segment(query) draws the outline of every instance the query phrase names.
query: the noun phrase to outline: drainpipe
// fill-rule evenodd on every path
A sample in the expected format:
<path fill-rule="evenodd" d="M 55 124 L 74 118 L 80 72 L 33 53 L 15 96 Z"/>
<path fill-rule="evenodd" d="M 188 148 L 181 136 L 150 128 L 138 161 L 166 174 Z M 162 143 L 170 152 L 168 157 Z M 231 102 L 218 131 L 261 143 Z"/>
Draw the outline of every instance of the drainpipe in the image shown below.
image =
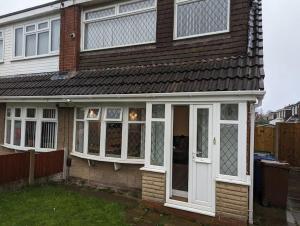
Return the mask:
<path fill-rule="evenodd" d="M 254 147 L 255 129 L 255 110 L 256 108 L 261 106 L 262 102 L 262 99 L 258 99 L 258 101 L 256 104 L 252 104 L 250 105 L 251 119 L 251 125 L 250 144 L 250 172 L 251 182 L 249 192 L 249 224 L 253 224 L 253 200 L 254 176 Z"/>

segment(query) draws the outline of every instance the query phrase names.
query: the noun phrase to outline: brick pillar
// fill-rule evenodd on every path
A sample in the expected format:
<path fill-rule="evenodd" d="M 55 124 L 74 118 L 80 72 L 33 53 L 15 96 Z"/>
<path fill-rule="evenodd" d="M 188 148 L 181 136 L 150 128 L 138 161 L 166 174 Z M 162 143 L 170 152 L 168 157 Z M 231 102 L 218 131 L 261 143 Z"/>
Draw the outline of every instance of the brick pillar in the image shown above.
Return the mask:
<path fill-rule="evenodd" d="M 62 9 L 61 14 L 61 27 L 60 50 L 60 71 L 77 71 L 79 67 L 80 42 L 80 33 L 81 13 L 80 6 L 76 5 Z"/>

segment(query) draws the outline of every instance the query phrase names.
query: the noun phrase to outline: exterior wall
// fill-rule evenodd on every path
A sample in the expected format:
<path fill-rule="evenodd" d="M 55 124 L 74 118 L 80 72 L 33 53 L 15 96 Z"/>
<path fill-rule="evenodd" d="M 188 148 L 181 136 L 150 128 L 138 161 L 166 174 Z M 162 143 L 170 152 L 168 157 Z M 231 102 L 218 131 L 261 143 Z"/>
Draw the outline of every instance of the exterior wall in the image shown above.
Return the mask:
<path fill-rule="evenodd" d="M 60 149 L 67 149 L 69 154 L 72 151 L 73 137 L 74 114 L 74 108 L 73 108 L 62 107 L 58 108 L 58 127 L 57 144 L 57 148 Z"/>
<path fill-rule="evenodd" d="M 99 187 L 108 187 L 115 188 L 123 190 L 135 190 L 140 191 L 142 188 L 142 174 L 140 170 L 141 165 L 121 164 L 121 168 L 116 172 L 114 168 L 114 163 L 103 162 L 93 161 L 91 165 L 88 164 L 88 160 L 75 157 L 72 157 L 72 165 L 70 168 L 70 176 L 74 178 L 81 179 L 89 185 Z"/>
<path fill-rule="evenodd" d="M 14 31 L 14 27 L 26 24 L 34 23 L 40 21 L 51 18 L 55 18 L 59 17 L 59 14 L 55 14 L 55 15 L 44 17 L 38 19 L 19 22 L 15 24 L 13 24 L 2 26 L 0 24 L 0 28 L 4 33 L 4 63 L 0 63 L 0 76 L 5 76 L 22 74 L 33 73 L 47 72 L 58 71 L 59 59 L 58 54 L 40 58 L 27 59 L 13 60 Z"/>
<path fill-rule="evenodd" d="M 64 9 L 61 14 L 61 34 L 60 57 L 60 71 L 74 71 L 78 70 L 79 61 L 80 41 L 80 27 L 81 15 L 80 6 L 76 5 L 75 6 L 71 6 Z M 75 37 L 72 37 L 72 34 L 75 34 Z"/>
<path fill-rule="evenodd" d="M 79 69 L 83 70 L 87 69 L 96 69 L 105 67 L 109 67 L 150 64 L 169 62 L 185 62 L 193 60 L 210 59 L 220 57 L 246 55 L 248 38 L 249 0 L 231 0 L 230 32 L 222 34 L 206 36 L 190 39 L 186 39 L 174 41 L 173 38 L 174 16 L 174 0 L 165 0 L 163 1 L 157 0 L 157 27 L 156 44 L 144 45 L 95 51 L 80 52 L 80 56 Z M 79 16 L 77 22 L 81 19 Z"/>
<path fill-rule="evenodd" d="M 247 186 L 232 184 L 217 182 L 216 185 L 216 215 L 222 217 L 235 219 L 243 221 L 247 221 L 248 219 L 248 188 Z"/>
<path fill-rule="evenodd" d="M 142 178 L 142 199 L 146 201 L 156 202 L 160 203 L 164 203 L 166 199 L 166 192 L 165 194 L 166 186 L 166 181 L 165 174 L 161 173 L 157 173 L 153 172 L 143 171 Z"/>

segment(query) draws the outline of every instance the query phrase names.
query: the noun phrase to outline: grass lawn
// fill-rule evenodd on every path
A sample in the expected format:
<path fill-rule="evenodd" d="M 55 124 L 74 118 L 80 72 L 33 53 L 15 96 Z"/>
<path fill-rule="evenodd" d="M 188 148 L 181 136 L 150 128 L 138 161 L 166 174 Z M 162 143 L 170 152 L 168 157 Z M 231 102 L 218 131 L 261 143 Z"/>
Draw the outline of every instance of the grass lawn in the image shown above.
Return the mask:
<path fill-rule="evenodd" d="M 79 225 L 90 226 L 96 225 L 99 226 L 118 226 L 127 225 L 125 222 L 125 215 L 124 206 L 120 204 L 104 201 L 96 197 L 86 195 L 73 191 L 64 188 L 64 186 L 48 185 L 40 186 L 28 187 L 19 191 L 3 192 L 0 193 L 0 226 L 46 226 L 61 225 L 65 226 L 70 225 L 75 226 Z"/>

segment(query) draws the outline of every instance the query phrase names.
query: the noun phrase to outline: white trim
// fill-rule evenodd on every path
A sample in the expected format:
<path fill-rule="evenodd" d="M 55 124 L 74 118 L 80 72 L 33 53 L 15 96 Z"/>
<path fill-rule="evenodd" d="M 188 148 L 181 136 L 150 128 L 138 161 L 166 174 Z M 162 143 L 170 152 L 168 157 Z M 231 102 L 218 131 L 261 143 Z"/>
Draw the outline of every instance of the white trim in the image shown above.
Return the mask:
<path fill-rule="evenodd" d="M 216 181 L 219 182 L 227 183 L 231 184 L 235 184 L 240 185 L 249 186 L 251 185 L 251 181 L 250 176 L 247 176 L 247 177 L 246 181 L 233 180 L 222 178 L 216 177 Z"/>
<path fill-rule="evenodd" d="M 186 102 L 187 98 L 192 102 L 221 102 L 225 101 L 229 102 L 250 101 L 256 102 L 257 98 L 261 98 L 265 95 L 265 91 L 213 91 L 211 92 L 189 92 L 167 93 L 160 93 L 138 94 L 121 94 L 89 95 L 68 95 L 46 96 L 0 96 L 0 102 L 27 102 L 56 102 L 66 103 L 75 102 L 96 102 L 98 101 L 105 102 L 136 101 L 140 102 L 153 101 L 163 102 L 166 101 Z M 170 98 L 174 98 L 173 100 Z"/>
<path fill-rule="evenodd" d="M 162 169 L 158 169 L 150 168 L 145 166 L 145 167 L 140 168 L 141 171 L 144 171 L 157 173 L 166 174 L 166 170 Z"/>
<path fill-rule="evenodd" d="M 0 58 L 0 63 L 3 63 L 4 62 L 5 48 L 5 43 L 4 34 L 4 30 L 2 29 L 0 29 L 0 33 L 3 35 L 0 37 L 0 41 L 2 41 L 2 58 Z"/>
<path fill-rule="evenodd" d="M 81 14 L 81 45 L 80 43 L 81 48 L 81 52 L 86 52 L 98 50 L 112 49 L 125 47 L 143 45 L 156 43 L 157 20 L 157 0 L 155 0 L 154 5 L 150 7 L 140 9 L 129 12 L 121 13 L 119 13 L 119 6 L 124 5 L 136 2 L 136 0 L 132 0 L 130 1 L 113 4 L 84 11 L 84 9 Z M 156 23 L 155 32 L 155 39 L 152 41 L 134 43 L 128 44 L 111 46 L 87 49 L 85 47 L 85 28 L 87 24 L 109 20 L 113 20 L 115 19 L 133 15 L 141 14 L 144 13 L 151 12 L 154 11 L 155 13 L 156 18 L 155 19 Z M 104 9 L 108 9 L 110 8 L 114 8 L 115 10 L 114 15 L 107 16 L 99 18 L 90 19 L 86 20 L 86 14 L 92 12 L 93 12 Z"/>
<path fill-rule="evenodd" d="M 187 191 L 183 191 L 174 189 L 172 189 L 172 195 L 175 196 L 186 198 L 188 198 L 188 192 Z"/>
<path fill-rule="evenodd" d="M 178 34 L 177 29 L 178 29 L 177 24 L 177 19 L 178 21 L 177 14 L 177 9 L 179 4 L 184 4 L 185 2 L 189 2 L 202 1 L 204 0 L 175 0 L 174 3 L 174 27 L 173 31 L 174 31 L 173 35 L 173 39 L 175 40 L 179 40 L 193 38 L 207 36 L 219 34 L 228 33 L 230 32 L 230 20 L 231 4 L 231 0 L 227 0 L 228 2 L 227 22 L 227 29 L 223 30 L 224 31 L 210 32 L 199 34 L 191 35 L 179 37 L 176 35 Z"/>
<path fill-rule="evenodd" d="M 210 216 L 215 217 L 215 213 L 213 213 L 206 211 L 200 210 L 196 208 L 195 207 L 194 205 L 187 203 L 179 201 L 173 200 L 167 200 L 167 201 L 164 205 L 164 206 L 177 209 L 186 211 L 196 213 Z"/>

